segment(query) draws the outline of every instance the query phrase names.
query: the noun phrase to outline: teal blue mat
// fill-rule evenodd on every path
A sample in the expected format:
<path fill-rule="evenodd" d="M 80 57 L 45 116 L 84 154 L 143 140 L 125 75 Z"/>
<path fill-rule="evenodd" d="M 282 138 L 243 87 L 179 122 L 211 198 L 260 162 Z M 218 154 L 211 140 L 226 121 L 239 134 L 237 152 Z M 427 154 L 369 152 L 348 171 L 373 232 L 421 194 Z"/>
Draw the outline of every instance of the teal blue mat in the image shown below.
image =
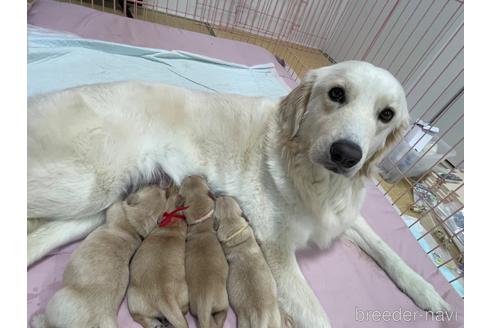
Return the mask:
<path fill-rule="evenodd" d="M 287 94 L 289 89 L 278 75 L 272 63 L 268 63 L 251 67 L 227 62 L 190 53 L 137 47 L 94 40 L 83 39 L 73 35 L 58 33 L 34 27 L 28 27 L 28 96 L 88 84 L 127 80 L 140 80 L 163 83 L 212 92 L 233 93 L 251 96 L 265 96 L 275 99 Z"/>

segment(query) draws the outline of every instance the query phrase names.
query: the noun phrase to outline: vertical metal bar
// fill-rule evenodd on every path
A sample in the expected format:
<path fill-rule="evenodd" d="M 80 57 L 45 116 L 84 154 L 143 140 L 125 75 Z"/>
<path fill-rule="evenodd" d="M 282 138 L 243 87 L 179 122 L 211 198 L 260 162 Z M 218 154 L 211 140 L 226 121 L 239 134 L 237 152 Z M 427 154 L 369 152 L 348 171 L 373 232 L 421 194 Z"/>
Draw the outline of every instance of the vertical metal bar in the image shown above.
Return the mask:
<path fill-rule="evenodd" d="M 420 96 L 416 103 L 412 105 L 413 106 L 409 109 L 409 113 L 410 113 L 415 109 L 417 105 L 424 97 L 431 89 L 440 78 L 447 69 L 456 58 L 464 49 L 464 47 L 461 47 L 460 51 L 457 52 L 444 68 L 426 89 L 422 95 L 420 95 Z M 459 73 L 455 76 L 451 82 L 441 93 L 436 99 L 439 99 L 450 86 L 451 83 L 454 83 L 460 75 L 464 72 L 464 68 L 462 68 Z M 407 97 L 415 90 L 415 86 L 407 93 Z M 435 104 L 435 102 L 433 102 L 431 106 Z M 421 118 L 423 117 L 422 115 Z"/>
<path fill-rule="evenodd" d="M 288 32 L 286 34 L 286 38 L 288 42 L 292 42 L 293 40 L 293 35 L 295 27 L 297 25 L 300 29 L 300 25 L 298 25 L 298 20 L 300 19 L 301 15 L 301 6 L 303 2 L 303 0 L 299 0 L 295 2 L 296 5 L 294 6 L 293 15 L 290 23 L 290 28 Z"/>
<path fill-rule="evenodd" d="M 313 31 L 315 38 L 317 37 L 319 41 L 318 42 L 317 47 L 320 47 L 321 39 L 319 36 L 320 35 L 323 24 L 320 24 L 319 27 L 318 31 L 316 33 L 315 30 L 321 16 L 323 15 L 321 15 L 325 10 L 325 8 L 327 4 L 327 2 L 324 2 L 320 12 L 319 13 L 317 22 L 313 25 Z"/>
<path fill-rule="evenodd" d="M 349 55 L 353 47 L 360 35 L 363 29 L 369 18 L 372 14 L 376 6 L 374 4 L 371 8 L 370 12 L 366 15 L 365 14 L 366 17 L 361 25 L 361 26 L 355 37 L 354 37 L 352 42 L 349 48 L 346 53 L 342 58 L 348 58 Z M 366 39 L 365 40 L 361 42 L 361 44 L 365 43 L 365 42 L 369 36 L 369 34 L 372 30 L 372 26 L 366 35 Z M 356 57 L 351 57 L 354 58 Z"/>
<path fill-rule="evenodd" d="M 424 53 L 419 59 L 412 67 L 409 71 L 408 75 L 403 79 L 402 84 L 405 85 L 409 80 L 411 76 L 415 73 L 416 69 L 422 62 L 430 51 L 431 51 L 436 43 L 437 39 L 443 34 L 447 27 L 453 19 L 456 14 L 462 8 L 461 4 L 450 17 L 444 26 L 432 41 L 425 51 Z M 404 66 L 403 62 L 402 65 L 399 69 L 396 74 L 399 73 L 400 69 Z M 460 15 L 457 15 L 453 22 L 457 20 L 459 16 Z"/>
<path fill-rule="evenodd" d="M 444 4 L 441 8 L 437 15 L 434 18 L 423 34 L 421 34 L 419 40 L 414 44 L 420 44 L 424 38 L 425 38 L 429 31 L 433 30 L 432 27 L 437 21 L 438 19 L 444 11 L 448 2 L 444 2 Z M 414 46 L 411 51 L 405 58 L 397 71 L 396 69 L 395 75 L 397 75 L 408 60 L 413 54 L 417 48 L 417 46 Z M 427 48 L 428 50 L 431 46 L 432 48 L 432 42 L 431 45 Z"/>
<path fill-rule="evenodd" d="M 277 29 L 277 27 L 280 21 L 281 16 L 282 18 L 282 14 L 284 11 L 285 8 L 287 12 L 288 10 L 288 5 L 287 5 L 284 3 L 280 9 L 278 17 L 276 17 L 277 20 L 274 26 L 273 32 L 275 36 L 275 34 Z M 277 37 L 277 43 L 279 42 L 281 37 L 281 33 L 280 33 L 279 33 Z M 282 25 L 281 27 L 281 32 L 282 30 Z"/>
<path fill-rule="evenodd" d="M 268 2 L 265 2 L 265 8 L 263 11 L 263 18 L 260 26 L 263 31 L 264 35 L 268 35 L 268 32 L 265 25 L 268 19 L 271 6 L 272 2 L 272 0 L 268 0 Z"/>
<path fill-rule="evenodd" d="M 380 27 L 377 32 L 371 43 L 364 53 L 363 57 L 362 55 L 362 60 L 366 60 L 368 55 L 372 49 L 375 43 L 379 37 L 389 21 L 397 7 L 400 1 L 401 0 L 397 0 Z M 373 57 L 372 56 L 373 61 L 377 56 L 382 47 L 382 46 L 386 41 L 391 33 L 391 31 L 388 33 Z M 396 18 L 395 23 L 398 22 L 403 13 L 406 9 L 410 2 L 411 1 L 407 1 L 407 3 L 400 13 L 400 15 Z"/>
<path fill-rule="evenodd" d="M 354 4 L 352 8 L 346 12 L 348 13 L 346 17 L 348 19 L 343 19 L 344 23 L 339 25 L 341 26 L 337 33 L 338 34 L 333 44 L 333 46 L 336 46 L 342 34 L 345 29 L 345 25 L 346 26 L 349 20 L 350 14 L 355 8 L 356 7 L 358 2 L 354 0 L 353 4 Z M 341 20 L 343 17 L 344 16 L 341 16 Z M 338 53 L 337 55 L 339 55 Z"/>
<path fill-rule="evenodd" d="M 413 9 L 412 13 L 411 13 L 403 24 L 401 28 L 392 42 L 390 46 L 387 50 L 385 54 L 379 63 L 379 65 L 383 66 L 382 65 L 387 56 L 391 51 L 396 42 L 399 38 L 401 34 L 406 27 L 412 17 L 414 17 L 414 15 L 416 11 L 420 6 L 420 5 L 422 2 L 422 0 L 419 0 L 419 2 L 417 6 Z"/>
<path fill-rule="evenodd" d="M 294 43 L 295 44 L 299 43 L 304 46 L 308 46 L 306 45 L 310 42 L 309 41 L 307 37 L 302 40 L 302 38 L 299 42 L 299 37 L 303 35 L 303 25 L 306 20 L 307 16 L 306 10 L 308 6 L 308 1 L 306 0 L 300 0 L 299 5 L 299 7 L 303 7 L 298 9 L 298 14 L 293 23 L 297 26 L 297 30 L 294 32 L 292 32 L 289 38 L 290 42 Z"/>
<path fill-rule="evenodd" d="M 217 17 L 217 13 L 219 9 L 219 4 L 220 0 L 216 0 L 215 3 L 214 7 L 214 11 L 211 22 L 211 25 L 215 25 L 220 26 L 220 24 L 217 24 L 216 17 Z"/>
<path fill-rule="evenodd" d="M 332 28 L 332 23 L 336 14 L 338 7 L 339 9 L 340 2 L 334 0 L 330 2 L 327 11 L 326 28 L 323 32 L 324 37 L 320 37 L 314 33 L 314 26 L 306 29 L 308 33 L 313 36 L 313 43 L 312 41 L 311 46 L 319 49 L 326 50 L 327 45 L 327 41 L 330 36 L 330 31 L 333 27 Z M 314 16 L 317 14 L 321 15 L 324 12 L 318 12 L 316 9 L 313 14 L 313 18 L 310 18 L 309 21 L 311 24 L 314 20 Z"/>
<path fill-rule="evenodd" d="M 393 58 L 389 65 L 386 67 L 390 68 L 398 57 L 399 57 L 403 49 L 408 43 L 408 42 L 410 39 L 414 34 L 416 30 L 420 25 L 424 18 L 425 18 L 426 14 L 425 14 L 421 16 L 417 23 L 409 34 L 408 36 L 402 44 L 402 45 L 397 53 Z M 429 7 L 428 7 L 426 11 L 428 12 L 431 8 L 433 6 L 433 2 L 432 1 Z M 443 9 L 445 5 L 441 8 L 441 10 Z M 437 17 L 433 18 L 436 19 L 437 19 Z"/>
<path fill-rule="evenodd" d="M 299 24 L 299 28 L 300 32 L 302 30 L 306 32 L 298 33 L 298 34 L 295 40 L 297 43 L 299 40 L 299 38 L 302 38 L 302 34 L 306 33 L 306 44 L 311 44 L 311 36 L 308 36 L 308 27 L 311 21 L 310 19 L 312 10 L 314 6 L 312 0 L 311 2 L 307 1 L 306 2 L 306 8 L 308 3 L 309 5 L 309 9 L 304 17 L 303 24 Z M 302 26 L 303 25 L 306 23 L 306 25 L 303 29 Z"/>
<path fill-rule="evenodd" d="M 387 0 L 385 3 L 384 7 L 383 5 L 380 11 L 377 15 L 375 21 L 372 25 L 368 33 L 367 34 L 366 40 L 368 39 L 371 34 L 373 30 L 376 26 L 376 23 L 379 19 L 386 8 L 387 6 L 390 2 L 391 1 Z M 366 41 L 362 42 L 359 48 L 355 54 L 354 58 L 358 58 L 359 53 L 360 53 L 365 42 Z M 374 37 L 372 41 L 375 41 Z M 383 22 L 384 24 L 384 21 Z M 367 49 L 366 50 L 367 52 Z"/>
<path fill-rule="evenodd" d="M 340 47 L 340 51 L 343 51 L 343 49 L 353 30 L 360 17 L 368 2 L 369 1 L 364 1 L 360 11 L 359 12 L 354 22 L 350 28 L 348 33 L 341 46 Z M 342 60 L 347 59 L 345 56 L 340 55 L 340 57 Z M 352 40 L 352 46 L 355 41 L 355 39 Z"/>
<path fill-rule="evenodd" d="M 275 1 L 275 5 L 272 13 L 271 18 L 268 25 L 267 30 L 268 31 L 270 31 L 270 27 L 275 16 L 275 11 L 276 13 L 277 6 L 279 3 L 279 1 Z M 274 29 L 272 32 L 271 31 L 273 37 L 275 34 L 276 25 Z"/>
<path fill-rule="evenodd" d="M 199 0 L 196 0 L 195 5 L 193 16 L 193 20 L 197 20 L 197 12 L 199 4 Z"/>
<path fill-rule="evenodd" d="M 411 90 L 407 93 L 407 97 L 408 95 L 418 84 L 423 78 L 431 67 L 433 67 L 434 64 L 444 51 L 451 43 L 454 39 L 458 33 L 463 27 L 462 23 L 460 26 L 453 34 L 448 40 L 445 44 L 438 52 L 435 56 L 431 63 L 421 72 L 420 76 L 413 85 L 410 89 Z"/>
<path fill-rule="evenodd" d="M 340 34 L 336 33 L 339 29 L 340 29 L 342 24 L 341 23 L 337 24 L 337 17 L 338 17 L 338 21 L 339 23 L 346 14 L 347 9 L 348 11 L 348 4 L 344 5 L 341 9 L 343 1 L 339 0 L 338 0 L 338 4 L 335 15 L 334 16 L 333 21 L 331 25 L 333 26 L 330 30 L 330 35 L 328 41 L 327 39 L 327 44 L 331 46 L 332 44 L 335 45 L 334 38 Z M 339 12 L 341 11 L 340 15 L 338 16 L 338 12 Z"/>

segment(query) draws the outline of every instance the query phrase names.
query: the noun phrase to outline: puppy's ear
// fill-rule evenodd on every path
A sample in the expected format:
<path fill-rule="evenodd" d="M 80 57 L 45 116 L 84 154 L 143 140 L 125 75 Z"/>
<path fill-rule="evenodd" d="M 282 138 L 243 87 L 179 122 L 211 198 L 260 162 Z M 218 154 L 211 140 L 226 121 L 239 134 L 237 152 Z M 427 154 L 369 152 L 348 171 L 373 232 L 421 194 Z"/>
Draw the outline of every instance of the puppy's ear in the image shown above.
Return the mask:
<path fill-rule="evenodd" d="M 166 193 L 166 198 L 169 198 L 171 195 L 176 194 L 179 192 L 179 188 L 173 183 L 172 183 L 165 189 Z"/>
<path fill-rule="evenodd" d="M 159 188 L 167 190 L 169 188 L 170 188 L 173 183 L 171 179 L 166 175 L 166 176 L 161 179 L 158 184 Z"/>
<path fill-rule="evenodd" d="M 217 218 L 214 214 L 213 221 L 213 228 L 216 232 L 219 228 L 219 223 Z"/>
<path fill-rule="evenodd" d="M 241 212 L 241 217 L 243 217 L 248 224 L 250 221 L 248 217 L 246 216 L 244 212 Z"/>
<path fill-rule="evenodd" d="M 126 203 L 130 206 L 136 206 L 139 202 L 139 195 L 136 193 L 131 193 L 126 199 Z"/>
<path fill-rule="evenodd" d="M 185 198 L 181 195 L 179 193 L 176 197 L 176 202 L 175 206 L 178 207 L 180 207 L 184 206 L 185 202 Z"/>
<path fill-rule="evenodd" d="M 396 146 L 403 137 L 409 126 L 409 122 L 406 118 L 399 126 L 389 133 L 386 139 L 383 147 L 377 151 L 365 162 L 364 166 L 360 170 L 361 174 L 368 176 L 372 175 L 376 169 L 376 165 L 391 151 L 394 146 Z"/>
<path fill-rule="evenodd" d="M 290 139 L 295 137 L 299 129 L 302 120 L 306 111 L 306 107 L 310 97 L 312 88 L 316 77 L 315 71 L 309 71 L 303 81 L 286 96 L 280 103 L 280 117 L 282 125 L 282 129 Z"/>

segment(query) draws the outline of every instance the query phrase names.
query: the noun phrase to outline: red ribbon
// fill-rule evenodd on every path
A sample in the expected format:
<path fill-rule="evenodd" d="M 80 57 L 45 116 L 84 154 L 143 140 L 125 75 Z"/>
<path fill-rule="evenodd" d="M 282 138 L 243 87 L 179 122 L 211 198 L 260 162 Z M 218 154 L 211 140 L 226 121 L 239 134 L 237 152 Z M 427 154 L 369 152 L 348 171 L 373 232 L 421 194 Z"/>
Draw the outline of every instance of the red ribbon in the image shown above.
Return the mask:
<path fill-rule="evenodd" d="M 187 209 L 189 207 L 179 207 L 177 208 L 171 212 L 164 212 L 163 217 L 163 218 L 159 224 L 159 227 L 165 227 L 170 224 L 173 218 L 181 219 L 185 219 L 185 216 L 180 214 L 176 214 L 179 212 Z"/>

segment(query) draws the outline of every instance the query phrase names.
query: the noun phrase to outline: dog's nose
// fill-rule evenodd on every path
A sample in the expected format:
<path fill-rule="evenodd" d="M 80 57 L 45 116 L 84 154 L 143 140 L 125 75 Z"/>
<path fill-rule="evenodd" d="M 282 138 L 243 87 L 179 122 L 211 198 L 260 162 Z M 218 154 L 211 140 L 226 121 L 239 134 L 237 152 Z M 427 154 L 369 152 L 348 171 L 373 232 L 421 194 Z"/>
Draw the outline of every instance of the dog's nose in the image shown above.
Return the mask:
<path fill-rule="evenodd" d="M 350 168 L 354 166 L 361 160 L 362 156 L 362 150 L 360 146 L 351 141 L 347 140 L 340 140 L 333 143 L 330 149 L 331 160 L 335 163 L 339 165 L 344 168 Z"/>

